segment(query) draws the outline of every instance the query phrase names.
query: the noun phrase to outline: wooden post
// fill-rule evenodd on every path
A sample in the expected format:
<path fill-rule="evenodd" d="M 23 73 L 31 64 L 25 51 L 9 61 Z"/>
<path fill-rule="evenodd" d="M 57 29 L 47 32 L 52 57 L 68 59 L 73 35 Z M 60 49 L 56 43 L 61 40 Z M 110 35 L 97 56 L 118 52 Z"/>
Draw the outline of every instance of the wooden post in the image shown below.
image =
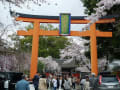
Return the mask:
<path fill-rule="evenodd" d="M 33 38 L 32 43 L 33 41 L 32 46 L 32 51 L 31 64 L 30 74 L 30 78 L 33 78 L 34 76 L 37 72 L 37 68 L 38 56 L 39 40 L 39 33 L 40 23 L 38 22 L 34 22 L 34 29 L 32 30 L 34 30 L 33 34 Z"/>
<path fill-rule="evenodd" d="M 90 42 L 91 46 L 91 73 L 95 73 L 96 77 L 98 74 L 98 67 L 97 54 L 97 48 L 96 35 L 96 24 L 95 23 L 91 25 L 90 28 L 91 35 L 90 38 L 91 44 Z"/>

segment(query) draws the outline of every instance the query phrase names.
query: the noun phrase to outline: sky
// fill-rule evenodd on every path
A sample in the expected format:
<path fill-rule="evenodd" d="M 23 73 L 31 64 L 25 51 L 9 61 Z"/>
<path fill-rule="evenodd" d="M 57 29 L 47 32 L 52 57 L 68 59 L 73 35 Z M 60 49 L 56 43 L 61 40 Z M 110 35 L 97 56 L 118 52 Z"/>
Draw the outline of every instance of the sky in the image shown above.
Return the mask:
<path fill-rule="evenodd" d="M 47 0 L 51 3 L 49 5 L 46 3 L 44 3 L 40 6 L 35 5 L 31 3 L 29 5 L 30 8 L 27 8 L 25 7 L 26 5 L 23 6 L 23 8 L 18 8 L 14 6 L 11 6 L 11 10 L 22 13 L 26 14 L 41 15 L 55 16 L 59 16 L 61 12 L 62 13 L 70 13 L 72 17 L 73 16 L 85 16 L 84 11 L 85 7 L 84 9 L 82 2 L 79 0 Z M 11 18 L 9 14 L 8 4 L 7 3 L 3 6 L 0 1 L 0 11 L 3 13 L 0 13 L 0 21 L 7 25 L 12 23 L 11 20 Z M 77 28 L 79 27 L 76 28 L 78 29 L 81 27 Z M 7 8 L 4 8 L 5 7 Z"/>
<path fill-rule="evenodd" d="M 85 8 L 83 6 L 82 2 L 79 0 L 47 0 L 51 3 L 49 5 L 47 4 L 46 3 L 41 5 L 40 7 L 31 3 L 29 6 L 31 8 L 27 9 L 28 8 L 24 9 L 26 8 L 22 9 L 19 9 L 19 12 L 23 12 L 29 14 L 27 13 L 41 15 L 46 15 L 59 16 L 60 13 L 71 13 L 72 16 L 82 16 L 86 14 L 84 14 L 84 10 Z"/>
<path fill-rule="evenodd" d="M 40 15 L 56 16 L 59 16 L 61 12 L 62 13 L 70 13 L 72 17 L 73 16 L 87 16 L 84 13 L 85 8 L 83 6 L 82 2 L 79 0 L 47 0 L 48 2 L 48 3 L 44 3 L 40 5 L 42 6 L 38 6 L 32 3 L 29 3 L 29 9 L 26 4 L 22 7 L 24 8 L 19 8 L 15 6 L 12 5 L 11 8 L 11 10 L 21 13 L 27 14 Z M 5 5 L 2 5 L 1 1 L 0 4 L 0 11 L 3 13 L 0 13 L 0 22 L 4 23 L 5 27 L 6 26 L 11 24 L 12 27 L 12 20 L 11 17 L 9 13 L 8 3 L 5 3 Z M 81 31 L 84 26 L 85 25 L 72 24 L 71 27 L 72 31 L 73 30 Z M 14 32 L 18 29 L 13 30 L 12 32 L 8 32 L 11 34 L 14 30 Z M 22 22 L 23 26 L 21 27 L 24 27 L 24 25 L 27 25 L 23 23 Z M 14 26 L 13 28 L 11 27 L 10 26 L 10 30 L 11 28 L 14 29 Z M 47 4 L 49 3 L 49 5 Z"/>

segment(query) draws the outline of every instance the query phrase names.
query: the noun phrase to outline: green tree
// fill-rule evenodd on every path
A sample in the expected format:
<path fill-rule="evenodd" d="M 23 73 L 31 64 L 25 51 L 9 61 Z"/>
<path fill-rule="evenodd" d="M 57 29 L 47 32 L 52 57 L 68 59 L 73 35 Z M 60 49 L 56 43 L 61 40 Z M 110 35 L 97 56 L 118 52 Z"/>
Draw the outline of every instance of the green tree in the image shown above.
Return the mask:
<path fill-rule="evenodd" d="M 59 57 L 60 51 L 58 50 L 63 49 L 67 46 L 66 45 L 70 44 L 69 40 L 68 39 L 68 38 L 61 36 L 62 37 L 58 36 L 40 36 L 39 39 L 39 48 L 38 55 L 39 57 L 43 57 L 52 56 L 54 58 L 59 58 L 60 56 Z M 32 36 L 26 36 L 22 38 L 19 38 L 19 43 L 16 44 L 15 42 L 15 48 L 17 47 L 18 49 L 18 46 L 20 50 L 27 52 L 31 52 L 32 48 Z M 41 29 L 46 30 L 58 30 L 58 28 L 54 28 L 51 24 L 41 24 Z M 32 27 L 33 29 L 33 25 L 28 25 L 30 26 L 26 27 L 27 30 L 31 29 Z M 19 37 L 17 36 L 13 37 L 15 35 L 12 35 L 14 41 L 15 40 L 17 40 L 15 39 Z"/>
<path fill-rule="evenodd" d="M 59 50 L 65 48 L 68 43 L 69 45 L 68 39 L 65 37 L 60 37 L 50 36 L 48 37 L 40 37 L 39 40 L 39 56 L 44 57 L 51 56 L 55 58 L 59 58 L 59 54 L 60 54 Z"/>
<path fill-rule="evenodd" d="M 42 73 L 45 67 L 45 65 L 40 61 L 38 61 L 38 65 L 37 68 L 39 69 L 37 69 L 39 73 Z"/>
<path fill-rule="evenodd" d="M 97 8 L 96 3 L 100 1 L 101 0 L 80 0 L 83 2 L 84 6 L 85 8 L 86 6 L 85 13 L 86 14 L 91 15 L 91 13 L 95 12 L 94 9 L 96 6 Z"/>

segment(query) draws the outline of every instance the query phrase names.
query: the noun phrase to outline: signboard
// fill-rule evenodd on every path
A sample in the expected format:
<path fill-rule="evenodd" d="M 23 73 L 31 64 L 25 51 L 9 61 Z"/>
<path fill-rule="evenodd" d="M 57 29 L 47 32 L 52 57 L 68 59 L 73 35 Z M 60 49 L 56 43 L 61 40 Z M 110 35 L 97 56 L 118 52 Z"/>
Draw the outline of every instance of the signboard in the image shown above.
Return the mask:
<path fill-rule="evenodd" d="M 71 18 L 70 14 L 65 13 L 61 13 L 63 14 L 60 14 L 60 35 L 69 35 L 70 33 L 70 24 Z"/>

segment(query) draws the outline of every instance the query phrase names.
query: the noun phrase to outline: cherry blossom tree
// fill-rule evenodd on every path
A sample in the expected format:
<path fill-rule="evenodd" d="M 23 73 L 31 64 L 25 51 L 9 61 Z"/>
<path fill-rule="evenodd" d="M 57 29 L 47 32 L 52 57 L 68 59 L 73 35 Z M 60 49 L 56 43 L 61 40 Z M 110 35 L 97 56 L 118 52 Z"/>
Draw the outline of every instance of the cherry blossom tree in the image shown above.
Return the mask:
<path fill-rule="evenodd" d="M 84 46 L 81 46 L 81 45 L 74 42 L 72 42 L 70 46 L 69 44 L 65 49 L 63 49 L 60 51 L 61 53 L 60 57 L 61 55 L 61 59 L 67 59 L 67 60 L 63 62 L 66 64 L 68 64 L 74 60 L 75 60 L 76 64 L 78 64 L 78 68 L 79 66 L 83 66 L 83 65 L 87 67 L 89 70 L 90 68 L 90 60 L 87 59 L 84 54 L 84 48 L 85 50 Z"/>
<path fill-rule="evenodd" d="M 62 59 L 66 59 L 64 62 L 64 64 L 68 64 L 74 60 L 75 60 L 76 63 L 74 64 L 77 64 L 78 67 L 76 67 L 76 70 L 81 71 L 81 69 L 87 70 L 85 71 L 88 72 L 91 70 L 91 66 L 90 61 L 84 54 L 85 49 L 89 48 L 87 47 L 86 47 L 80 44 L 78 44 L 74 42 L 72 42 L 72 44 L 67 46 L 66 48 L 61 50 L 61 56 L 60 54 L 61 58 Z M 105 58 L 100 58 L 102 59 L 98 59 L 98 66 L 100 71 L 104 70 L 106 65 L 107 61 Z M 86 41 L 84 42 L 89 42 L 87 41 Z"/>
<path fill-rule="evenodd" d="M 4 54 L 6 55 L 0 54 L 0 71 L 16 71 L 16 70 L 17 64 L 16 66 L 17 61 L 14 54 Z M 5 51 L 5 53 L 6 53 L 6 52 Z"/>
<path fill-rule="evenodd" d="M 36 5 L 41 6 L 42 4 L 46 4 L 50 5 L 51 3 L 55 3 L 53 4 L 57 5 L 56 1 L 50 0 L 0 0 L 0 2 L 1 2 L 5 5 L 6 2 L 10 4 L 8 5 L 14 5 L 21 8 L 24 6 L 28 6 L 26 7 L 30 8 L 30 4 L 32 3 Z"/>
<path fill-rule="evenodd" d="M 41 61 L 45 64 L 45 68 L 46 67 L 48 71 L 60 71 L 60 67 L 58 63 L 56 61 L 55 62 L 51 56 L 49 56 L 45 58 L 41 57 L 40 57 L 37 59 Z"/>
<path fill-rule="evenodd" d="M 97 6 L 97 8 L 94 8 L 94 9 L 96 13 L 91 14 L 90 16 L 86 17 L 86 19 L 90 20 L 90 23 L 84 27 L 85 30 L 89 28 L 91 24 L 99 20 L 102 16 L 106 16 L 107 14 L 107 10 L 109 10 L 115 5 L 119 5 L 120 4 L 120 0 L 102 0 L 96 4 Z"/>
<path fill-rule="evenodd" d="M 3 4 L 6 2 L 13 4 L 17 6 L 21 6 L 19 5 L 24 4 L 26 3 L 29 4 L 31 2 L 35 4 L 41 5 L 41 3 L 45 3 L 49 0 L 0 0 Z"/>
<path fill-rule="evenodd" d="M 30 54 L 26 53 L 13 54 L 15 53 L 11 51 L 4 51 L 6 50 L 2 51 L 0 49 L 0 71 L 16 71 L 20 72 L 29 71 L 30 69 Z"/>

